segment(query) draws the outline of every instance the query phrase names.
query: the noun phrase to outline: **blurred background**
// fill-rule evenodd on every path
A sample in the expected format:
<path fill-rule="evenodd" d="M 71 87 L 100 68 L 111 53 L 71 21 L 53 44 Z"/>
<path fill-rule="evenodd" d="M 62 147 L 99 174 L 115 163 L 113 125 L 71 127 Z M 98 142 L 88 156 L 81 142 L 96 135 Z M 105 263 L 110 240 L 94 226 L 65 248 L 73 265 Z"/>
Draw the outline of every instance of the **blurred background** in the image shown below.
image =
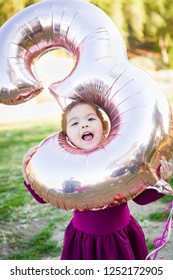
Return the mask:
<path fill-rule="evenodd" d="M 45 90 L 35 98 L 23 104 L 12 106 L 0 104 L 0 259 L 49 259 L 58 258 L 61 253 L 64 230 L 73 213 L 56 209 L 49 205 L 39 205 L 27 192 L 23 185 L 23 178 L 21 168 L 23 155 L 33 146 L 49 135 L 60 129 L 60 120 L 61 110 L 56 102 L 46 88 L 51 83 L 64 78 L 70 73 L 74 66 L 73 58 L 63 49 L 48 52 L 35 63 L 33 71 L 35 71 L 45 86 Z M 159 84 L 164 91 L 173 107 L 173 36 L 172 28 L 173 24 L 173 4 L 168 0 L 95 0 L 89 1 L 104 10 L 112 19 L 121 33 L 125 41 L 129 60 L 150 74 Z M 146 207 L 144 212 L 142 208 L 137 208 L 132 203 L 131 208 L 134 215 L 141 224 L 146 234 L 147 244 L 150 251 L 154 247 L 153 239 L 162 232 L 162 215 L 167 203 L 171 202 L 171 198 L 167 197 L 151 206 Z M 0 26 L 15 14 L 30 5 L 40 1 L 34 0 L 0 0 Z M 167 246 L 166 250 L 164 254 L 167 259 L 173 259 L 172 246 Z"/>
<path fill-rule="evenodd" d="M 149 73 L 162 86 L 172 105 L 173 99 L 173 86 L 172 82 L 173 78 L 173 34 L 172 30 L 173 22 L 173 5 L 171 5 L 169 0 L 157 0 L 155 1 L 149 0 L 86 0 L 99 7 L 109 15 L 120 31 L 126 44 L 129 60 Z M 4 118 L 8 122 L 13 122 L 17 120 L 26 120 L 43 117 L 42 109 L 44 111 L 46 118 L 54 116 L 60 113 L 59 108 L 46 89 L 37 97 L 25 104 L 19 105 L 19 108 L 11 108 L 10 106 L 0 105 L 0 123 L 4 122 Z M 54 81 L 60 80 L 68 75 L 73 68 L 74 63 L 73 58 L 69 56 L 69 54 L 61 50 L 52 51 L 43 56 L 34 66 L 39 77 L 45 83 L 49 84 Z M 0 26 L 12 16 L 26 7 L 34 3 L 39 2 L 38 0 L 0 0 Z M 53 101 L 53 104 L 46 105 L 44 101 Z M 27 106 L 32 105 L 32 115 Z M 38 111 L 34 104 L 41 104 Z M 13 118 L 11 118 L 11 114 L 13 114 Z M 46 68 L 44 66 L 46 62 Z"/>
<path fill-rule="evenodd" d="M 169 0 L 157 0 L 153 1 L 149 0 L 87 0 L 85 1 L 90 2 L 104 10 L 112 19 L 121 33 L 126 43 L 126 46 L 129 52 L 130 57 L 139 54 L 143 57 L 146 57 L 146 64 L 147 62 L 147 57 L 150 62 L 149 66 L 154 70 L 169 68 L 173 67 L 173 34 L 172 30 L 173 20 L 173 7 Z M 18 12 L 28 6 L 39 1 L 37 0 L 0 0 L 0 26 L 11 17 Z"/>

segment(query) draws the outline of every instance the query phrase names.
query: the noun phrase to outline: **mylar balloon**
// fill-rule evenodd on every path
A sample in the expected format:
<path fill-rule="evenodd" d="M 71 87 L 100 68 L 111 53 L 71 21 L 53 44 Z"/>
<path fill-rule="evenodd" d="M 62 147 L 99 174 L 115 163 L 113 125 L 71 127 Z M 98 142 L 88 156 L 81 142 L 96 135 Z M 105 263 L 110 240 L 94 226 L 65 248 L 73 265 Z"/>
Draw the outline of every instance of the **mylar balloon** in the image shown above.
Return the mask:
<path fill-rule="evenodd" d="M 49 85 L 50 92 L 64 107 L 67 100 L 82 99 L 94 103 L 105 111 L 110 121 L 110 131 L 108 137 L 97 149 L 90 151 L 81 150 L 70 145 L 62 132 L 58 132 L 44 140 L 37 146 L 28 163 L 25 171 L 27 180 L 38 195 L 56 207 L 64 209 L 100 209 L 109 205 L 122 203 L 138 195 L 147 187 L 156 183 L 158 179 L 156 171 L 159 165 L 161 156 L 165 155 L 168 160 L 173 156 L 173 134 L 171 109 L 168 100 L 160 88 L 152 78 L 143 71 L 128 61 L 123 40 L 115 26 L 106 14 L 93 5 L 79 0 L 64 1 L 60 0 L 49 0 L 35 4 L 24 10 L 5 24 L 1 31 L 0 35 L 6 38 L 5 42 L 2 47 L 5 59 L 3 66 L 6 71 L 1 81 L 1 102 L 8 104 L 16 104 L 35 96 L 43 87 L 36 79 L 31 70 L 31 65 L 36 58 L 50 48 L 62 47 L 69 51 L 75 59 L 76 63 L 72 72 L 62 81 Z M 8 42 L 12 42 L 10 51 Z M 7 30 L 11 30 L 7 37 Z"/>
<path fill-rule="evenodd" d="M 32 71 L 32 66 L 37 58 L 52 48 L 63 47 L 72 54 L 76 59 L 76 72 L 80 72 L 78 79 L 83 75 L 88 75 L 88 68 L 90 61 L 99 60 L 103 60 L 105 64 L 113 59 L 114 61 L 122 58 L 126 58 L 126 52 L 124 43 L 119 32 L 108 17 L 100 10 L 93 5 L 83 1 L 77 0 L 62 0 L 54 1 L 48 0 L 29 6 L 6 22 L 0 29 L 0 59 L 1 63 L 0 72 L 0 102 L 6 104 L 18 104 L 28 100 L 35 96 L 42 91 L 44 87 Z M 96 15 L 99 19 L 99 22 L 95 17 Z M 82 65 L 85 64 L 86 71 Z M 90 65 L 90 72 L 93 65 Z"/>

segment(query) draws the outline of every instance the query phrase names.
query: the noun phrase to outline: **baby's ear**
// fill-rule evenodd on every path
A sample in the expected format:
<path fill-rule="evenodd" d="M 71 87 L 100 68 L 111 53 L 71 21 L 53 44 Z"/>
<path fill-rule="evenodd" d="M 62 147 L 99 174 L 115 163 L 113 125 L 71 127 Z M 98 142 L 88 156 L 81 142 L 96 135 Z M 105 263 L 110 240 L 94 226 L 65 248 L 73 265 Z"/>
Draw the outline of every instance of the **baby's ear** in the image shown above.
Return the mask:
<path fill-rule="evenodd" d="M 103 130 L 104 134 L 108 133 L 109 127 L 108 123 L 105 119 L 104 121 Z"/>

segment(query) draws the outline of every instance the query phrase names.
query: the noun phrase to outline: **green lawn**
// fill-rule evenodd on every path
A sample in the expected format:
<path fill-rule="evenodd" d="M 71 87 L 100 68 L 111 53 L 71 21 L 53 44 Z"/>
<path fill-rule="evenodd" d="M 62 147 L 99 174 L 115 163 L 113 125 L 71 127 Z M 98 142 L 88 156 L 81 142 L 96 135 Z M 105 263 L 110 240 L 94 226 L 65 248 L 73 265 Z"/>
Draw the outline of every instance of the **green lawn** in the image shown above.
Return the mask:
<path fill-rule="evenodd" d="M 8 125 L 2 125 L 0 131 L 0 149 L 1 153 L 0 166 L 0 259 L 40 259 L 54 256 L 56 257 L 60 255 L 62 243 L 60 246 L 57 240 L 50 240 L 57 226 L 59 226 L 61 231 L 65 230 L 64 222 L 69 220 L 72 215 L 70 212 L 59 210 L 48 204 L 44 205 L 38 204 L 31 196 L 23 185 L 23 178 L 21 169 L 23 156 L 28 150 L 31 147 L 38 143 L 46 137 L 58 130 L 58 127 L 56 123 L 45 122 L 41 123 L 28 123 Z M 3 252 L 2 248 L 7 248 L 7 252 L 3 255 L 1 252 Z M 28 228 L 30 229 L 30 233 L 28 233 Z"/>
<path fill-rule="evenodd" d="M 0 134 L 0 148 L 1 152 L 0 169 L 0 193 L 1 197 L 0 204 L 0 217 L 2 221 L 11 220 L 12 215 L 14 215 L 18 207 L 25 205 L 30 202 L 30 197 L 23 186 L 23 180 L 21 168 L 23 155 L 28 151 L 28 149 L 38 143 L 47 136 L 56 131 L 55 124 L 46 123 L 42 124 L 36 124 L 24 125 L 19 128 L 18 125 L 12 125 L 5 130 L 5 126 L 1 127 Z"/>

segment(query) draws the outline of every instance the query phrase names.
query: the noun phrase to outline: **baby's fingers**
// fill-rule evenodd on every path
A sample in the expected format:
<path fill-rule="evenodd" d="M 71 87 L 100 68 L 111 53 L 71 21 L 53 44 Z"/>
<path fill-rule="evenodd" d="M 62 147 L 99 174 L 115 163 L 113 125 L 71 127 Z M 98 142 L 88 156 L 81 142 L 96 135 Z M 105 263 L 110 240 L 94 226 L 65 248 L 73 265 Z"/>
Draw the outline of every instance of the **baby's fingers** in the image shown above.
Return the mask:
<path fill-rule="evenodd" d="M 173 173 L 173 168 L 172 164 L 165 160 L 161 160 L 160 174 L 162 179 L 167 179 L 171 177 Z"/>

